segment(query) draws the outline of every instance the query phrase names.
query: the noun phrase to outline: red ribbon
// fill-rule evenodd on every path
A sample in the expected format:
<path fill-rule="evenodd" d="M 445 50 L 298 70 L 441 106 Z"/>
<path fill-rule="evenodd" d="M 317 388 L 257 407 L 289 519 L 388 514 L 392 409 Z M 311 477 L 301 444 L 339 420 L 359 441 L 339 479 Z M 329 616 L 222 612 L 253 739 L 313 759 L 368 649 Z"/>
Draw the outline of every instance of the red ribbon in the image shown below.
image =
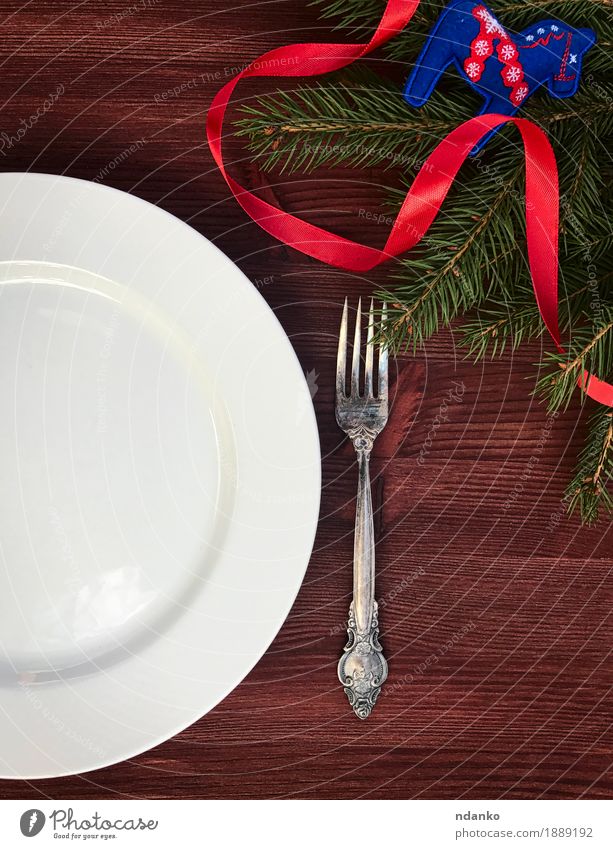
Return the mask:
<path fill-rule="evenodd" d="M 526 169 L 526 224 L 528 255 L 535 295 L 541 316 L 558 349 L 562 353 L 558 323 L 558 232 L 559 198 L 557 166 L 553 150 L 544 132 L 529 120 L 495 114 L 482 115 L 466 121 L 441 141 L 422 166 L 406 196 L 383 249 L 378 249 L 350 240 L 302 220 L 261 199 L 234 180 L 226 170 L 222 149 L 223 121 L 230 97 L 241 78 L 271 76 L 283 77 L 314 76 L 340 69 L 363 57 L 395 36 L 408 24 L 419 4 L 419 0 L 389 0 L 372 39 L 366 44 L 328 44 L 306 43 L 277 48 L 265 53 L 222 87 L 215 97 L 208 112 L 206 126 L 208 142 L 215 161 L 234 196 L 247 214 L 272 236 L 297 250 L 331 265 L 352 271 L 364 272 L 414 247 L 425 235 L 437 214 L 461 166 L 481 138 L 506 123 L 513 123 L 519 129 L 524 146 Z M 613 386 L 585 373 L 579 384 L 588 395 L 603 404 L 613 407 Z"/>

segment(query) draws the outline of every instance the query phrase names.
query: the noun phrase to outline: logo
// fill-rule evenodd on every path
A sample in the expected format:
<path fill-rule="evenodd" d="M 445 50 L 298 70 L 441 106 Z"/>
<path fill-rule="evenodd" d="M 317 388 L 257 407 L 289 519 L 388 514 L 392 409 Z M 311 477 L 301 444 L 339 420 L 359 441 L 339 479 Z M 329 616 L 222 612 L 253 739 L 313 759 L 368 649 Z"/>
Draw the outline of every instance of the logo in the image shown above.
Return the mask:
<path fill-rule="evenodd" d="M 45 821 L 45 816 L 41 810 L 37 809 L 29 809 L 22 814 L 20 821 L 20 828 L 23 835 L 27 837 L 32 837 L 38 835 L 44 827 Z"/>
<path fill-rule="evenodd" d="M 313 400 L 318 391 L 318 385 L 317 381 L 319 376 L 315 369 L 312 369 L 305 373 L 305 377 L 307 386 L 311 400 Z M 307 399 L 301 398 L 297 406 L 295 420 L 297 425 L 301 422 L 307 410 L 310 406 Z"/>
<path fill-rule="evenodd" d="M 312 400 L 318 392 L 318 386 L 317 381 L 319 376 L 314 368 L 306 373 L 306 377 L 307 385 Z"/>

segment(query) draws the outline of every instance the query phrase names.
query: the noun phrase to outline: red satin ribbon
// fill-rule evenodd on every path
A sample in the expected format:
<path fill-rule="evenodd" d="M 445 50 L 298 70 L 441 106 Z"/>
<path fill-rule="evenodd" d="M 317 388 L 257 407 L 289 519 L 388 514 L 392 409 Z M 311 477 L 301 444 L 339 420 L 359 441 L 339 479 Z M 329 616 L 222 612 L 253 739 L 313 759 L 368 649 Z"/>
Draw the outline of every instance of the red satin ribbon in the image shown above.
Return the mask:
<path fill-rule="evenodd" d="M 559 198 L 557 166 L 553 150 L 544 132 L 529 120 L 495 114 L 483 115 L 466 121 L 441 141 L 422 166 L 405 198 L 383 249 L 376 249 L 345 238 L 302 220 L 261 199 L 234 180 L 226 170 L 222 150 L 223 121 L 230 97 L 242 78 L 264 76 L 290 77 L 319 75 L 345 67 L 385 43 L 402 30 L 410 20 L 419 4 L 419 0 L 389 0 L 372 39 L 366 44 L 297 44 L 274 49 L 262 55 L 231 80 L 217 93 L 208 112 L 206 126 L 208 142 L 215 161 L 234 196 L 247 214 L 272 236 L 307 255 L 346 270 L 364 272 L 414 247 L 425 235 L 437 214 L 460 168 L 477 142 L 494 129 L 508 123 L 514 123 L 520 132 L 525 152 L 526 174 L 526 223 L 528 254 L 535 296 L 543 320 L 558 349 L 562 352 L 558 322 L 558 232 Z M 589 396 L 606 405 L 613 406 L 613 386 L 585 373 L 579 384 Z"/>

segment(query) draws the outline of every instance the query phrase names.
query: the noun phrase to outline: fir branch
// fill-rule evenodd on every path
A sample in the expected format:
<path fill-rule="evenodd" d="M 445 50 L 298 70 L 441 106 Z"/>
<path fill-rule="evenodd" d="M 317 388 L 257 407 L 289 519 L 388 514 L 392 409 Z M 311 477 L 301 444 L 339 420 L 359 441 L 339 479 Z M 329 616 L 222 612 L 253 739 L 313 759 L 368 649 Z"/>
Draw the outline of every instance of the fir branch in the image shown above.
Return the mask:
<path fill-rule="evenodd" d="M 501 207 L 515 204 L 513 193 L 521 183 L 524 168 L 516 167 L 500 189 L 485 203 L 482 215 L 476 214 L 473 206 L 463 229 L 454 207 L 453 232 L 459 231 L 455 244 L 449 245 L 444 231 L 450 226 L 444 219 L 435 224 L 431 234 L 422 241 L 428 247 L 423 258 L 414 257 L 402 260 L 403 271 L 395 277 L 401 281 L 394 290 L 381 292 L 378 296 L 390 303 L 386 339 L 396 351 L 411 344 L 414 349 L 437 331 L 441 322 L 448 324 L 458 315 L 482 303 L 488 296 L 490 285 L 498 280 L 503 258 L 511 253 L 515 229 L 506 227 L 500 232 Z M 507 243 L 508 251 L 498 252 L 498 266 L 484 262 L 484 246 L 493 227 L 497 234 L 493 240 L 499 248 Z M 463 194 L 467 197 L 472 193 L 470 187 L 464 187 Z M 459 207 L 470 207 L 460 201 Z M 489 273 L 484 274 L 486 264 Z"/>
<path fill-rule="evenodd" d="M 428 103 L 419 110 L 411 109 L 402 98 L 397 84 L 363 68 L 357 67 L 318 82 L 301 85 L 290 91 L 280 91 L 257 98 L 255 103 L 242 106 L 241 117 L 235 123 L 236 135 L 248 138 L 248 148 L 257 155 L 258 163 L 265 172 L 280 166 L 282 171 L 294 172 L 300 170 L 306 173 L 324 165 L 330 167 L 343 164 L 355 167 L 363 164 L 393 166 L 407 170 L 420 164 L 442 138 L 475 112 L 473 95 L 456 82 L 444 92 L 435 92 Z M 574 98 L 574 106 L 558 105 L 554 112 L 540 104 L 526 111 L 526 116 L 557 138 L 562 138 L 568 148 L 560 147 L 568 161 L 583 159 L 582 175 L 593 164 L 592 149 L 613 132 L 613 87 L 607 84 L 589 90 Z M 591 171 L 587 187 L 595 186 L 602 175 Z M 582 123 L 582 133 L 570 133 L 567 126 Z"/>
<path fill-rule="evenodd" d="M 460 329 L 463 337 L 461 343 L 468 351 L 468 356 L 472 356 L 477 361 L 488 355 L 492 358 L 503 354 L 507 345 L 514 351 L 525 341 L 541 337 L 546 329 L 541 317 L 532 286 L 527 286 L 520 290 L 516 291 L 511 299 L 502 291 L 500 301 L 489 300 L 483 309 L 477 311 L 475 318 L 462 325 Z M 600 279 L 572 292 L 559 302 L 560 330 L 565 331 L 572 326 L 574 314 L 581 310 L 587 310 L 594 291 L 602 288 L 610 283 L 613 272 L 609 272 Z"/>
<path fill-rule="evenodd" d="M 606 380 L 610 375 L 613 362 L 613 309 L 609 307 L 602 310 L 604 319 L 592 329 L 588 325 L 575 328 L 568 354 L 552 353 L 548 354 L 545 363 L 546 373 L 537 381 L 536 390 L 549 400 L 549 410 L 565 409 L 576 391 L 578 383 L 585 371 Z"/>
<path fill-rule="evenodd" d="M 238 136 L 248 137 L 250 150 L 257 154 L 260 167 L 268 171 L 280 165 L 281 170 L 309 172 L 324 165 L 331 167 L 340 164 L 359 166 L 363 164 L 415 168 L 436 143 L 463 120 L 463 106 L 458 99 L 457 109 L 437 98 L 420 112 L 409 109 L 401 97 L 395 84 L 364 69 L 358 68 L 341 76 L 337 75 L 328 81 L 299 86 L 291 92 L 280 91 L 257 99 L 255 104 L 244 106 L 241 111 L 242 116 L 235 124 Z"/>
<path fill-rule="evenodd" d="M 569 513 L 578 511 L 584 524 L 593 524 L 599 517 L 600 508 L 610 516 L 613 512 L 613 498 L 611 491 L 613 484 L 613 415 L 610 409 L 601 406 L 592 416 L 588 425 L 588 436 L 584 447 L 579 457 L 575 473 L 566 490 L 565 499 Z"/>
<path fill-rule="evenodd" d="M 468 356 L 474 357 L 475 361 L 484 358 L 488 353 L 492 358 L 503 354 L 509 341 L 514 352 L 526 339 L 542 335 L 545 329 L 534 301 L 534 296 L 531 292 L 531 301 L 521 305 L 508 303 L 506 311 L 491 309 L 479 309 L 477 318 L 462 325 L 460 329 L 463 337 L 460 343 L 468 349 Z"/>

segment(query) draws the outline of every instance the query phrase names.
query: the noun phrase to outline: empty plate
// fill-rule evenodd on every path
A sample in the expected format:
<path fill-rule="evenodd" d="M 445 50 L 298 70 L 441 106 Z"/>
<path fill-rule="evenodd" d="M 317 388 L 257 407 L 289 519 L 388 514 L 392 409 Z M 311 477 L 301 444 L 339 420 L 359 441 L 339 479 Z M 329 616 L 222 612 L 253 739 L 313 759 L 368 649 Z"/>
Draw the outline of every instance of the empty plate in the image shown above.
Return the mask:
<path fill-rule="evenodd" d="M 31 174 L 2 174 L 0 178 L 0 724 L 2 777 L 48 777 L 94 769 L 131 757 L 174 735 L 208 711 L 239 683 L 265 651 L 285 619 L 304 576 L 316 528 L 320 488 L 319 444 L 310 394 L 291 345 L 271 310 L 242 273 L 206 239 L 172 216 L 129 194 L 70 178 Z"/>

